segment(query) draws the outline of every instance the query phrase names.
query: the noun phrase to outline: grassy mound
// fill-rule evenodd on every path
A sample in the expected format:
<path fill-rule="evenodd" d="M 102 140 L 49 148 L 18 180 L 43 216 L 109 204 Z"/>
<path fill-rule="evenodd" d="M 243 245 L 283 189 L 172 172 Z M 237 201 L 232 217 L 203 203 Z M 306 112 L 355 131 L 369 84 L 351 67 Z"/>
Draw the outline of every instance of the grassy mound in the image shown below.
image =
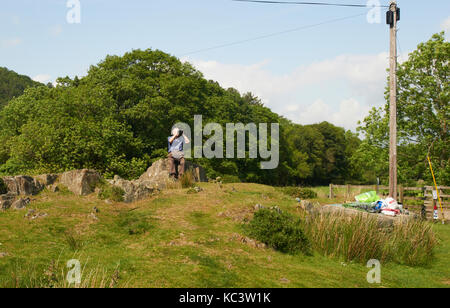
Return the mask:
<path fill-rule="evenodd" d="M 82 197 L 73 194 L 44 192 L 34 197 L 29 207 L 36 212 L 26 218 L 23 211 L 0 211 L 0 287 L 75 287 L 64 280 L 69 270 L 66 263 L 74 259 L 79 260 L 83 272 L 80 287 L 196 287 L 200 288 L 221 287 L 413 287 L 448 287 L 450 274 L 450 227 L 446 225 L 412 224 L 399 227 L 388 234 L 378 233 L 361 220 L 341 221 L 339 217 L 306 217 L 297 211 L 297 202 L 273 187 L 261 185 L 239 183 L 218 185 L 213 183 L 199 183 L 203 193 L 187 194 L 188 188 L 165 189 L 160 194 L 133 204 L 101 201 L 95 194 Z M 366 263 L 371 257 L 380 257 L 382 261 L 382 285 L 369 285 L 366 279 L 368 270 Z M 253 220 L 260 231 L 255 235 L 275 248 L 264 247 L 243 231 L 243 226 L 250 226 Z M 255 204 L 260 204 L 267 208 L 278 206 L 283 214 L 275 212 L 255 212 Z M 306 243 L 307 238 L 312 254 L 298 253 L 307 245 L 297 246 L 298 243 Z M 431 229 L 441 241 L 436 247 Z M 286 253 L 281 251 L 298 251 Z"/>

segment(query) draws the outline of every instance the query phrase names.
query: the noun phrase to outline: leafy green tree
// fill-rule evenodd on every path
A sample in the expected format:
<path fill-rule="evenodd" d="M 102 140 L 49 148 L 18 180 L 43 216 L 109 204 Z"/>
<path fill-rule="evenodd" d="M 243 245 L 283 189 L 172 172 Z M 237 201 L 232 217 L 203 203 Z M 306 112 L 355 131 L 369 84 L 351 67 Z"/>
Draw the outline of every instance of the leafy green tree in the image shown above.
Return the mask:
<path fill-rule="evenodd" d="M 17 73 L 6 68 L 0 67 L 0 110 L 13 98 L 22 95 L 25 89 L 41 85 L 40 83 L 34 81 L 27 76 L 17 74 Z"/>
<path fill-rule="evenodd" d="M 228 123 L 280 123 L 280 167 L 273 170 L 260 170 L 259 159 L 198 159 L 210 177 L 223 176 L 244 181 L 280 185 L 305 183 L 314 184 L 348 180 L 346 164 L 352 150 L 345 131 L 328 123 L 306 126 L 297 125 L 279 116 L 263 105 L 259 99 L 250 93 L 242 95 L 235 89 L 224 89 L 216 82 L 204 79 L 202 74 L 189 64 L 158 50 L 135 50 L 122 56 L 108 56 L 96 66 L 92 66 L 84 78 L 58 78 L 56 87 L 43 86 L 26 90 L 23 95 L 12 100 L 0 113 L 0 174 L 59 172 L 71 169 L 92 168 L 99 170 L 109 177 L 115 174 L 128 178 L 136 178 L 156 159 L 167 156 L 167 136 L 175 122 L 184 122 L 193 127 L 194 115 L 202 115 L 204 123 L 215 122 L 224 126 Z M 204 142 L 210 137 L 204 136 Z"/>
<path fill-rule="evenodd" d="M 399 180 L 405 183 L 415 180 L 424 179 L 430 182 L 431 176 L 428 168 L 427 155 L 430 155 L 435 168 L 438 181 L 443 185 L 448 185 L 450 181 L 450 168 L 448 119 L 450 118 L 450 109 L 449 105 L 450 95 L 449 77 L 450 43 L 445 41 L 444 33 L 434 35 L 428 42 L 420 44 L 416 50 L 410 54 L 408 60 L 399 66 L 398 73 L 398 137 L 399 146 L 398 150 Z M 365 138 L 353 158 L 353 164 L 364 171 L 364 179 L 371 182 L 377 175 L 387 182 L 389 158 L 389 106 L 387 102 L 384 108 L 373 109 L 359 128 Z M 389 102 L 389 90 L 385 97 Z"/>

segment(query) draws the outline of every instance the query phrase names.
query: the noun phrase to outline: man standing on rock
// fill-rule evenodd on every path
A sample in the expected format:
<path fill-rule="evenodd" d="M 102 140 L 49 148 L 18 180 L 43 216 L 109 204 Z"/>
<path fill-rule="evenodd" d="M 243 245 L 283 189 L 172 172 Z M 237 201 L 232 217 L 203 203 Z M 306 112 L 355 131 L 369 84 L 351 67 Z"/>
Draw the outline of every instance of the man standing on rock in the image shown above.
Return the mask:
<path fill-rule="evenodd" d="M 172 136 L 168 137 L 168 151 L 169 155 L 168 155 L 170 167 L 170 176 L 174 178 L 180 177 L 184 174 L 185 168 L 185 161 L 184 154 L 183 150 L 184 144 L 188 144 L 191 141 L 184 135 L 183 131 L 175 127 L 172 131 Z"/>

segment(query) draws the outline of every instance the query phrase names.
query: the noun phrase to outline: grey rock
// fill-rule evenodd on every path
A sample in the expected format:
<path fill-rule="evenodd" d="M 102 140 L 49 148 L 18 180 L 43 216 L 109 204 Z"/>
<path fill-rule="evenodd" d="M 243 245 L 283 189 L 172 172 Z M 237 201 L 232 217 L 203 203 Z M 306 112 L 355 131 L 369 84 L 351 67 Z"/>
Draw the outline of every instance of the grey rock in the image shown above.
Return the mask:
<path fill-rule="evenodd" d="M 46 213 L 40 213 L 36 214 L 32 216 L 31 217 L 32 220 L 36 220 L 35 219 L 47 217 L 49 215 Z"/>
<path fill-rule="evenodd" d="M 60 191 L 60 190 L 57 184 L 56 183 L 51 185 L 50 185 L 48 189 L 50 190 L 48 191 L 55 193 Z"/>
<path fill-rule="evenodd" d="M 299 206 L 302 209 L 308 212 L 312 212 L 314 210 L 314 206 L 313 203 L 307 200 L 301 200 Z"/>
<path fill-rule="evenodd" d="M 94 170 L 83 169 L 81 170 L 76 170 L 70 171 L 63 173 L 60 177 L 59 182 L 67 187 L 73 193 L 80 196 L 84 196 L 93 193 L 95 190 L 96 185 L 100 182 L 102 178 L 98 172 Z"/>
<path fill-rule="evenodd" d="M 16 210 L 20 210 L 25 209 L 30 202 L 30 199 L 28 198 L 21 198 L 16 201 L 12 203 L 11 208 L 15 209 Z"/>
<path fill-rule="evenodd" d="M 57 181 L 58 177 L 58 175 L 56 174 L 42 174 L 44 175 L 39 175 L 34 177 L 35 185 L 38 187 L 47 187 L 52 185 Z"/>
<path fill-rule="evenodd" d="M 124 202 L 130 203 L 141 200 L 150 196 L 157 192 L 158 190 L 154 182 L 150 181 L 143 181 L 139 180 L 131 181 L 125 180 L 117 176 L 113 179 L 108 182 L 112 185 L 121 188 L 125 192 L 124 197 Z"/>
<path fill-rule="evenodd" d="M 26 218 L 34 216 L 36 212 L 34 209 L 30 209 L 30 211 L 29 209 L 26 215 L 25 213 L 25 216 Z"/>
<path fill-rule="evenodd" d="M 9 194 L 0 195 L 0 210 L 5 210 L 9 209 L 12 205 L 15 199 L 16 195 L 15 194 L 7 193 Z"/>
<path fill-rule="evenodd" d="M 40 192 L 44 188 L 40 184 L 35 181 L 33 177 L 20 175 L 18 176 L 4 177 L 3 179 L 7 187 L 8 193 L 19 195 L 34 195 Z"/>
<path fill-rule="evenodd" d="M 279 213 L 281 213 L 282 212 L 280 208 L 278 206 L 274 206 L 270 208 L 270 209 Z"/>
<path fill-rule="evenodd" d="M 255 208 L 256 211 L 266 208 L 260 204 L 256 204 L 254 208 Z"/>
<path fill-rule="evenodd" d="M 7 192 L 17 195 L 34 195 L 40 192 L 46 187 L 53 184 L 57 179 L 59 175 L 51 174 L 46 174 L 33 177 L 23 175 L 2 177 L 7 187 Z"/>
<path fill-rule="evenodd" d="M 332 214 L 350 216 L 348 217 L 361 215 L 365 217 L 375 217 L 377 220 L 379 228 L 392 228 L 395 222 L 401 223 L 409 220 L 414 218 L 414 216 L 403 215 L 395 217 L 386 216 L 382 214 L 375 214 L 364 212 L 354 209 L 341 207 L 330 205 L 326 205 L 320 208 L 320 213 L 327 213 Z"/>
<path fill-rule="evenodd" d="M 290 280 L 286 278 L 281 278 L 280 281 L 282 283 L 290 283 Z"/>
<path fill-rule="evenodd" d="M 48 216 L 48 214 L 46 213 L 37 213 L 36 210 L 32 209 L 30 209 L 25 216 L 25 218 L 27 218 L 33 220 L 40 218 L 43 218 Z"/>
<path fill-rule="evenodd" d="M 143 175 L 138 179 L 141 181 L 150 181 L 157 184 L 159 188 L 164 188 L 169 178 L 170 173 L 169 166 L 169 159 L 162 159 L 153 163 Z M 195 164 L 190 161 L 185 161 L 185 170 L 192 170 L 194 177 L 197 182 L 207 182 L 206 172 L 202 167 Z"/>

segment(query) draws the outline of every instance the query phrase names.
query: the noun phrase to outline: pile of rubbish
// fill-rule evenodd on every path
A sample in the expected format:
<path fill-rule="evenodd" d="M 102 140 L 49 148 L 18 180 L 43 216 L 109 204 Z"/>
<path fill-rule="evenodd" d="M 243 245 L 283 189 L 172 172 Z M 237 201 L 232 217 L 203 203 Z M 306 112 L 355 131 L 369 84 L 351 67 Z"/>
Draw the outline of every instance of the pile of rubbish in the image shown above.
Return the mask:
<path fill-rule="evenodd" d="M 356 202 L 352 203 L 343 204 L 342 206 L 346 208 L 352 208 L 371 213 L 380 213 L 384 215 L 394 217 L 401 214 L 408 214 L 408 211 L 404 210 L 402 205 L 392 198 L 381 199 L 377 194 L 376 191 L 369 191 L 371 192 L 364 193 L 355 197 Z"/>

